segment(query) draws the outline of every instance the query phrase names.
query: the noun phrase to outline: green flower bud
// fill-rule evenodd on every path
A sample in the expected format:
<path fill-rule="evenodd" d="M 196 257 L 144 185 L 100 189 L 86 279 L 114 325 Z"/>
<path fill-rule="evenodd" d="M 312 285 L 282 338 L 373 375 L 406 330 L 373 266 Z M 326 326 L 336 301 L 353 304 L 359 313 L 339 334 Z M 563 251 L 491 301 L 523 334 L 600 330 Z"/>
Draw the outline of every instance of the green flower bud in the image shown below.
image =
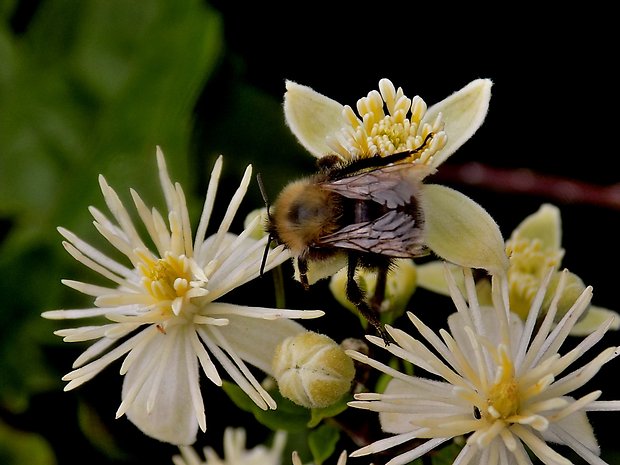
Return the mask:
<path fill-rule="evenodd" d="M 390 312 L 392 321 L 403 313 L 409 301 L 417 286 L 417 267 L 411 259 L 395 259 L 393 267 L 388 271 L 384 298 L 381 304 L 380 313 Z M 350 302 L 346 296 L 347 269 L 343 268 L 330 279 L 330 289 L 335 299 L 342 305 L 357 314 L 356 306 Z M 361 289 L 365 291 L 367 298 L 370 299 L 375 292 L 377 279 L 377 272 L 373 270 L 359 269 L 356 273 L 356 278 Z"/>
<path fill-rule="evenodd" d="M 267 223 L 267 211 L 265 207 L 259 208 L 252 211 L 247 215 L 244 221 L 244 228 L 252 227 L 252 231 L 249 237 L 258 240 L 265 236 L 267 233 L 265 227 Z M 256 223 L 252 224 L 252 223 L 258 215 L 260 218 Z"/>
<path fill-rule="evenodd" d="M 273 371 L 281 394 L 295 403 L 308 408 L 324 408 L 333 404 L 349 391 L 355 372 L 353 361 L 335 341 L 328 337 L 314 332 L 309 331 L 284 339 L 276 349 L 273 361 Z"/>

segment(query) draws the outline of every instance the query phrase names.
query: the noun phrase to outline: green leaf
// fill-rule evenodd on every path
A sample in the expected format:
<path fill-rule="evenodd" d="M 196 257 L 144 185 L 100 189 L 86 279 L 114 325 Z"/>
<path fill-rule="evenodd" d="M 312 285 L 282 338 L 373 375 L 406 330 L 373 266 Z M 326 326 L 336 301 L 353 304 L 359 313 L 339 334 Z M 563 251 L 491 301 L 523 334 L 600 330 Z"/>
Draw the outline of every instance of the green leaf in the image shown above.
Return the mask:
<path fill-rule="evenodd" d="M 123 452 L 119 447 L 114 438 L 113 434 L 106 426 L 95 409 L 85 402 L 81 402 L 78 406 L 78 421 L 81 429 L 84 434 L 96 448 L 103 452 L 107 456 L 116 460 L 126 459 Z"/>
<path fill-rule="evenodd" d="M 353 400 L 351 395 L 344 396 L 338 401 L 328 407 L 322 408 L 311 409 L 311 418 L 308 424 L 308 428 L 313 428 L 317 426 L 323 419 L 333 417 L 341 413 L 347 409 L 347 402 Z"/>
<path fill-rule="evenodd" d="M 64 252 L 56 227 L 61 224 L 89 240 L 99 238 L 87 209 L 88 205 L 104 206 L 96 178 L 101 172 L 125 200 L 129 199 L 128 187 L 135 187 L 148 204 L 163 203 L 156 175 L 155 151 L 158 144 L 164 149 L 174 179 L 180 179 L 189 193 L 197 171 L 189 169 L 189 146 L 196 101 L 216 65 L 222 49 L 222 28 L 219 15 L 200 0 L 146 0 L 138 2 L 119 0 L 56 0 L 39 2 L 27 29 L 16 36 L 8 24 L 11 12 L 6 4 L 0 29 L 0 213 L 0 273 L 5 277 L 0 284 L 5 299 L 0 320 L 11 322 L 0 327 L 0 401 L 4 407 L 16 412 L 26 408 L 29 396 L 59 382 L 60 374 L 52 373 L 42 351 L 42 341 L 59 340 L 51 334 L 59 325 L 48 322 L 41 324 L 40 312 L 81 301 L 59 284 L 61 278 L 85 279 L 91 275 Z"/>
<path fill-rule="evenodd" d="M 236 406 L 247 412 L 252 413 L 259 422 L 274 431 L 279 430 L 284 430 L 294 432 L 305 431 L 310 418 L 310 414 L 308 409 L 297 405 L 280 395 L 277 389 L 269 393 L 277 404 L 277 410 L 263 410 L 255 404 L 239 386 L 231 382 L 223 381 L 223 389 Z"/>
<path fill-rule="evenodd" d="M 0 421 L 0 462 L 4 465 L 20 465 L 24 464 L 33 465 L 56 465 L 56 460 L 53 451 L 48 442 L 42 437 L 38 435 L 17 430 L 10 427 Z"/>
<path fill-rule="evenodd" d="M 314 465 L 321 465 L 325 460 L 333 455 L 336 449 L 336 445 L 340 437 L 340 430 L 334 426 L 325 424 L 319 427 L 310 432 L 308 439 L 308 445 L 313 457 Z"/>
<path fill-rule="evenodd" d="M 220 18 L 199 0 L 126 2 L 121 0 L 88 0 L 77 4 L 69 0 L 42 2 L 25 35 L 13 71 L 0 90 L 0 208 L 0 214 L 14 215 L 18 229 L 36 218 L 41 235 L 48 233 L 50 226 L 84 224 L 85 207 L 98 199 L 97 175 L 102 171 L 114 183 L 123 180 L 125 185 L 144 178 L 144 167 L 153 165 L 156 144 L 173 159 L 173 174 L 187 177 L 192 173 L 188 166 L 188 151 L 194 105 L 220 54 L 222 42 Z M 152 192 L 157 191 L 157 182 L 143 183 Z M 45 69 L 45 79 L 41 78 L 41 69 Z"/>
<path fill-rule="evenodd" d="M 452 465 L 455 459 L 462 449 L 462 445 L 459 445 L 453 441 L 446 446 L 433 453 L 432 458 L 432 465 Z"/>
<path fill-rule="evenodd" d="M 0 405 L 16 414 L 27 409 L 30 395 L 61 386 L 60 375 L 52 369 L 44 352 L 44 344 L 50 341 L 62 341 L 59 337 L 53 335 L 52 331 L 58 326 L 40 317 L 41 309 L 50 302 L 58 299 L 63 289 L 56 279 L 60 269 L 54 256 L 46 248 L 23 244 L 19 251 L 13 255 L 9 249 L 4 255 L 0 254 L 0 275 L 4 277 L 0 282 L 0 293 L 6 297 L 0 316 L 0 395 Z"/>

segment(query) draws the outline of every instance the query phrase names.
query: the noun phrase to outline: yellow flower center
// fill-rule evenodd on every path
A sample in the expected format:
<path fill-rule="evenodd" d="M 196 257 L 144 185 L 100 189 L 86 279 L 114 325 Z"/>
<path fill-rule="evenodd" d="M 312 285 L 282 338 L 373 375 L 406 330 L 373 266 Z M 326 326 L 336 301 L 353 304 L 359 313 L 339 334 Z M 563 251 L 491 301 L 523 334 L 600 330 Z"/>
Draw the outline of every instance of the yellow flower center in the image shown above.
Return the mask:
<path fill-rule="evenodd" d="M 488 394 L 488 404 L 494 408 L 499 414 L 502 419 L 508 418 L 518 413 L 519 407 L 519 393 L 517 383 L 513 378 L 508 380 L 504 380 L 491 387 Z"/>
<path fill-rule="evenodd" d="M 183 255 L 178 256 L 168 253 L 162 258 L 155 258 L 146 252 L 136 252 L 139 259 L 138 269 L 142 275 L 142 284 L 148 295 L 152 297 L 163 318 L 181 314 L 182 310 L 187 308 L 187 304 L 190 298 L 206 295 L 207 291 L 203 285 L 206 279 L 198 279 L 192 271 L 191 259 Z"/>
<path fill-rule="evenodd" d="M 443 130 L 444 124 L 440 115 L 434 121 L 422 122 L 427 108 L 425 103 L 418 95 L 412 99 L 406 97 L 401 88 L 396 89 L 388 79 L 382 79 L 379 84 L 380 90 L 371 92 L 357 102 L 358 116 L 351 107 L 345 106 L 343 112 L 345 123 L 340 132 L 328 141 L 331 147 L 347 160 L 352 156 L 359 157 L 379 155 L 384 156 L 422 147 L 428 135 L 433 132 L 433 137 L 423 149 L 413 155 L 411 161 L 427 164 L 433 155 L 445 145 L 447 138 Z"/>
<path fill-rule="evenodd" d="M 500 363 L 498 374 L 496 381 L 490 388 L 487 393 L 487 397 L 488 413 L 495 419 L 501 419 L 505 420 L 519 413 L 520 404 L 520 394 L 517 382 L 514 377 L 514 368 L 511 360 L 504 347 L 500 347 L 499 351 Z"/>
<path fill-rule="evenodd" d="M 172 300 L 185 294 L 189 288 L 189 283 L 192 277 L 188 265 L 187 259 L 184 255 L 178 257 L 166 254 L 165 258 L 161 258 L 156 260 L 149 260 L 148 266 L 144 266 L 142 270 L 144 277 L 143 283 L 148 292 L 154 297 L 159 300 Z"/>
<path fill-rule="evenodd" d="M 522 319 L 526 318 L 531 306 L 532 301 L 540 286 L 545 273 L 552 267 L 557 268 L 562 258 L 562 251 L 544 250 L 541 241 L 536 239 L 532 240 L 516 236 L 507 241 L 506 249 L 510 259 L 510 265 L 508 273 L 510 304 L 511 311 L 519 315 Z"/>

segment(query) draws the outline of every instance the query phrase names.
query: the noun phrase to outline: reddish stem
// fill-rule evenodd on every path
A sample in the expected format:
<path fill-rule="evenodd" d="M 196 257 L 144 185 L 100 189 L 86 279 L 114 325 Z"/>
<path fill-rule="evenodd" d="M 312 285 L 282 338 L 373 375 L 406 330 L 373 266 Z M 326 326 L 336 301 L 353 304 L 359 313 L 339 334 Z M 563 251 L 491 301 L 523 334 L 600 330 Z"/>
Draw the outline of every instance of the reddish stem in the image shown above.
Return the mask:
<path fill-rule="evenodd" d="M 620 183 L 607 186 L 601 186 L 571 179 L 537 173 L 529 169 L 508 169 L 492 167 L 474 162 L 461 165 L 442 165 L 436 175 L 437 179 L 474 186 L 493 191 L 535 195 L 566 203 L 581 203 L 620 210 Z"/>

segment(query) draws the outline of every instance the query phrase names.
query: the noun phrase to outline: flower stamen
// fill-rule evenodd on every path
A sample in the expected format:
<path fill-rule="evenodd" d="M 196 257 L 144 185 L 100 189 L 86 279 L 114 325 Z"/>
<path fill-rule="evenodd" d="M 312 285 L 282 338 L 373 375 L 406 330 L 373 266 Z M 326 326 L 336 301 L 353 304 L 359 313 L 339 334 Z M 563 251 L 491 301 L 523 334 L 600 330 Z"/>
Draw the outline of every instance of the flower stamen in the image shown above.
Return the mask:
<path fill-rule="evenodd" d="M 177 256 L 171 253 L 165 253 L 163 258 L 155 258 L 143 251 L 137 251 L 136 255 L 140 260 L 137 267 L 142 276 L 141 284 L 154 301 L 155 306 L 159 308 L 163 315 L 167 317 L 180 314 L 184 308 L 184 304 L 194 297 L 206 295 L 207 291 L 203 287 L 206 281 L 193 276 L 191 260 L 184 255 Z"/>
<path fill-rule="evenodd" d="M 389 79 L 382 79 L 379 83 L 380 92 L 372 91 L 365 97 L 357 101 L 357 113 L 349 106 L 344 106 L 342 114 L 343 125 L 337 133 L 329 137 L 327 143 L 337 153 L 347 160 L 351 157 L 385 156 L 406 151 L 412 151 L 422 146 L 430 133 L 434 133 L 433 142 L 411 156 L 411 162 L 429 164 L 433 155 L 444 147 L 447 141 L 447 137 L 444 131 L 444 123 L 440 113 L 434 121 L 428 122 L 423 121 L 428 106 L 419 96 L 409 99 L 404 94 L 402 88 L 396 89 Z"/>

